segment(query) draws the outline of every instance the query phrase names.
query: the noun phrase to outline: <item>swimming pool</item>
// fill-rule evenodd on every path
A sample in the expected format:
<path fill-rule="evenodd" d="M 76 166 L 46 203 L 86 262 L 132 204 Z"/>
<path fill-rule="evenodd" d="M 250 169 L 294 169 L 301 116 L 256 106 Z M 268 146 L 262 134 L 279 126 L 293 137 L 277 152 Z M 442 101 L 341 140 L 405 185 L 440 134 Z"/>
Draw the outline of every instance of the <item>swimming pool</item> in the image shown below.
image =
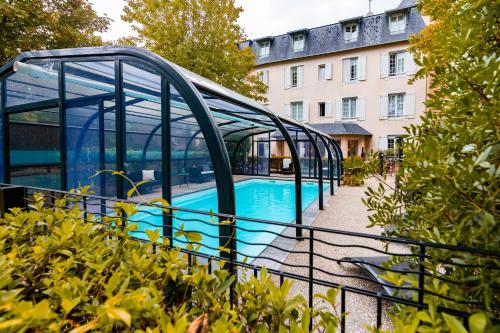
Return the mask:
<path fill-rule="evenodd" d="M 236 216 L 270 220 L 286 223 L 292 223 L 295 219 L 295 193 L 293 181 L 258 179 L 251 179 L 235 183 L 236 209 Z M 240 220 L 235 222 L 239 227 L 250 230 L 260 230 L 251 232 L 243 230 L 237 230 L 237 249 L 241 257 L 246 257 L 252 258 L 259 255 L 265 249 L 266 245 L 251 245 L 257 243 L 270 244 L 277 236 L 266 231 L 279 233 L 283 231 L 283 226 Z M 195 231 L 204 233 L 200 252 L 211 255 L 218 254 L 219 241 L 218 237 L 219 233 L 218 226 L 195 221 L 181 221 L 185 219 L 198 219 L 209 222 L 209 217 L 204 215 L 175 211 L 173 220 L 174 232 L 184 226 L 184 231 Z M 173 207 L 186 208 L 204 211 L 217 211 L 217 195 L 215 187 L 173 198 Z M 154 225 L 162 225 L 162 217 L 151 214 L 160 215 L 159 208 L 144 207 L 132 217 L 132 221 L 144 221 Z M 302 186 L 302 205 L 304 211 L 318 196 L 318 184 L 313 182 L 304 182 Z M 148 224 L 139 222 L 135 237 L 146 238 L 144 233 L 145 229 L 155 229 Z M 174 245 L 183 246 L 185 239 L 174 240 Z M 328 188 L 328 184 L 324 184 L 324 191 Z"/>

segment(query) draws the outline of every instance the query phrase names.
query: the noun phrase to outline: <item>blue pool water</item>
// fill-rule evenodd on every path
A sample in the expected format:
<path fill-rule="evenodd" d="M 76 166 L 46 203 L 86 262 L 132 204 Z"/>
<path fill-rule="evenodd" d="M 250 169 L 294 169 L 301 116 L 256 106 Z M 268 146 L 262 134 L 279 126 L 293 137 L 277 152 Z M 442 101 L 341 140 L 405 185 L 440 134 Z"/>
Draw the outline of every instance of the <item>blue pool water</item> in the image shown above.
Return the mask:
<path fill-rule="evenodd" d="M 236 216 L 277 221 L 285 223 L 292 223 L 295 219 L 295 199 L 294 182 L 278 180 L 252 179 L 235 183 L 236 205 Z M 268 231 L 279 233 L 283 231 L 283 226 L 253 222 L 241 220 L 236 220 L 237 226 L 248 230 L 259 230 L 251 232 L 237 229 L 237 248 L 240 258 L 245 257 L 252 258 L 258 255 L 278 236 Z M 184 231 L 194 231 L 203 233 L 202 246 L 199 251 L 207 254 L 214 255 L 218 253 L 219 241 L 218 237 L 219 233 L 218 225 L 193 221 L 183 221 L 183 219 L 197 219 L 209 222 L 210 218 L 205 215 L 176 211 L 173 219 L 174 232 L 184 226 Z M 217 196 L 216 189 L 212 188 L 180 196 L 173 198 L 173 206 L 203 211 L 217 211 Z M 143 207 L 140 212 L 136 213 L 131 220 L 149 222 L 147 223 L 138 223 L 136 237 L 145 238 L 144 229 L 153 229 L 152 225 L 162 225 L 162 217 L 153 215 L 161 215 L 160 209 L 151 207 Z M 302 204 L 304 211 L 318 196 L 318 184 L 313 182 L 302 183 Z M 183 246 L 185 239 L 176 238 L 174 245 Z M 324 190 L 328 189 L 328 185 L 324 184 Z M 252 245 L 260 242 L 263 245 Z"/>

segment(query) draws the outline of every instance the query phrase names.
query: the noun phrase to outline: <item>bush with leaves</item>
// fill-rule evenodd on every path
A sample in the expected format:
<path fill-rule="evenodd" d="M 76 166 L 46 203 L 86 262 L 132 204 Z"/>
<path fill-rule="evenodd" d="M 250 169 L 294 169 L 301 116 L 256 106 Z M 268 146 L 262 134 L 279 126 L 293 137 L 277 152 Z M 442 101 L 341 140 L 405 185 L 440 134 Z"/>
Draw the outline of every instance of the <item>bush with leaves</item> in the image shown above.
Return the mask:
<path fill-rule="evenodd" d="M 339 316 L 322 309 L 310 309 L 302 295 L 290 296 L 291 281 L 285 280 L 281 287 L 275 285 L 264 268 L 259 278 L 249 277 L 238 282 L 224 269 L 215 270 L 212 274 L 207 274 L 207 265 L 196 261 L 190 264 L 186 256 L 178 249 L 169 248 L 159 243 L 159 230 L 148 231 L 150 242 L 142 243 L 128 235 L 137 228 L 132 222 L 122 229 L 122 211 L 134 212 L 136 205 L 120 203 L 110 217 L 100 219 L 88 214 L 85 221 L 83 212 L 73 199 L 58 199 L 53 206 L 43 195 L 36 195 L 29 209 L 14 208 L 0 220 L 0 332 L 48 331 L 80 333 L 90 331 L 116 332 L 125 330 L 139 332 L 251 332 L 276 331 L 309 332 L 309 322 L 314 319 L 314 329 L 320 332 L 334 332 L 339 322 Z M 336 289 L 321 298 L 328 300 L 330 308 L 335 306 Z M 229 286 L 234 283 L 235 302 L 230 303 Z"/>
<path fill-rule="evenodd" d="M 369 189 L 366 204 L 373 214 L 370 218 L 372 224 L 384 227 L 395 226 L 393 234 L 420 240 L 486 249 L 496 253 L 500 253 L 499 202 L 500 154 L 500 114 L 499 110 L 500 84 L 499 26 L 500 14 L 500 2 L 487 0 L 424 0 L 418 5 L 423 14 L 430 16 L 432 23 L 413 39 L 411 48 L 420 67 L 414 79 L 431 78 L 431 92 L 426 103 L 430 111 L 423 116 L 421 125 L 409 127 L 403 144 L 404 162 L 398 173 L 400 191 L 390 191 L 382 183 L 378 189 Z M 406 307 L 398 307 L 396 326 L 408 332 L 440 331 L 467 332 L 465 326 L 455 317 L 444 315 L 435 310 L 438 306 L 454 307 L 469 313 L 477 313 L 468 324 L 471 332 L 495 331 L 488 319 L 500 315 L 500 298 L 499 287 L 500 275 L 498 258 L 487 257 L 482 259 L 464 252 L 434 250 L 429 255 L 436 260 L 424 260 L 427 271 L 434 275 L 444 275 L 456 283 L 435 282 L 430 276 L 426 281 L 426 288 L 465 303 L 447 302 L 433 297 L 426 299 L 432 309 L 420 311 Z M 442 262 L 452 262 L 463 267 L 448 267 Z M 492 269 L 481 269 L 477 266 L 488 266 Z"/>
<path fill-rule="evenodd" d="M 360 186 L 364 184 L 364 179 L 367 175 L 366 165 L 364 161 L 361 157 L 357 156 L 352 156 L 347 158 L 343 162 L 344 174 L 342 175 L 342 179 L 343 185 L 350 186 Z"/>

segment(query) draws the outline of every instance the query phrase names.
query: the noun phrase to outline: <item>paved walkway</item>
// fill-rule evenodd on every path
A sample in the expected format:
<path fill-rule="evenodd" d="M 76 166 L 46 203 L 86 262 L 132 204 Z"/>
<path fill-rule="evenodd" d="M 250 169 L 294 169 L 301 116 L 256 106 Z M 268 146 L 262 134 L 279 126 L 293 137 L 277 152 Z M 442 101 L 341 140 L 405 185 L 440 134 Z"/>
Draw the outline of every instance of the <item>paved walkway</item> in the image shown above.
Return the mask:
<path fill-rule="evenodd" d="M 325 210 L 321 211 L 314 221 L 312 226 L 348 231 L 380 235 L 383 230 L 377 227 L 367 228 L 369 221 L 368 216 L 370 215 L 362 201 L 364 193 L 368 186 L 374 187 L 378 185 L 376 179 L 368 179 L 363 187 L 341 187 L 337 189 L 335 195 L 329 199 L 325 206 Z M 349 313 L 346 319 L 346 332 L 366 332 L 365 324 L 376 325 L 376 302 L 373 298 L 347 292 L 346 297 L 346 308 Z M 337 259 L 356 256 L 381 256 L 375 251 L 357 247 L 342 247 L 329 245 L 316 240 L 314 244 L 314 253 Z M 374 240 L 335 234 L 315 232 L 315 238 L 340 245 L 361 245 L 383 250 L 383 243 Z M 345 263 L 341 265 L 333 261 L 318 257 L 314 258 L 314 266 L 322 269 L 330 273 L 342 275 L 348 274 L 365 276 L 362 271 L 351 264 Z M 355 287 L 373 291 L 380 291 L 377 286 L 370 282 L 357 279 L 337 277 L 315 271 L 315 277 L 336 282 L 342 285 Z M 286 264 L 299 265 L 309 265 L 309 259 L 307 255 L 293 253 L 288 256 L 282 269 L 286 271 L 304 275 L 308 274 L 307 270 L 299 268 L 286 266 Z M 293 293 L 299 292 L 308 298 L 308 284 L 300 282 L 295 282 Z M 390 320 L 386 314 L 387 304 L 383 304 L 384 312 L 382 318 L 383 328 L 391 329 Z M 304 241 L 296 244 L 294 251 L 309 251 L 309 241 Z M 327 288 L 319 287 L 314 287 L 314 293 L 324 293 Z M 389 249 L 406 252 L 404 248 L 392 246 Z"/>

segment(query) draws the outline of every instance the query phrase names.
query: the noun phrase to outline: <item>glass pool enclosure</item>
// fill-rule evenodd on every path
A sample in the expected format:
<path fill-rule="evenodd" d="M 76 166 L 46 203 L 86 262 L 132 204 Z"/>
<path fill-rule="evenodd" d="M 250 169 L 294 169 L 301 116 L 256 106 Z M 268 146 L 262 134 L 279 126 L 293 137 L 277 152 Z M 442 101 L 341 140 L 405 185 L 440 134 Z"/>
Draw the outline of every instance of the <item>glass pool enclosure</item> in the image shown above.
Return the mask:
<path fill-rule="evenodd" d="M 131 185 L 123 178 L 104 173 L 91 177 L 99 170 L 121 170 L 133 182 L 148 180 L 140 189 L 175 203 L 175 198 L 191 189 L 212 188 L 219 213 L 234 215 L 237 211 L 234 178 L 240 175 L 265 177 L 276 176 L 271 173 L 271 148 L 278 135 L 288 145 L 290 165 L 287 172 L 293 183 L 294 219 L 296 224 L 302 224 L 303 198 L 302 180 L 307 179 L 317 187 L 319 209 L 323 209 L 323 194 L 324 184 L 329 186 L 329 193 L 333 196 L 334 182 L 339 182 L 341 171 L 341 152 L 336 142 L 326 134 L 286 116 L 276 114 L 261 104 L 184 69 L 144 49 L 132 47 L 108 46 L 101 47 L 25 52 L 0 68 L 1 120 L 0 182 L 65 190 L 92 183 L 96 194 L 108 197 L 124 198 Z"/>

